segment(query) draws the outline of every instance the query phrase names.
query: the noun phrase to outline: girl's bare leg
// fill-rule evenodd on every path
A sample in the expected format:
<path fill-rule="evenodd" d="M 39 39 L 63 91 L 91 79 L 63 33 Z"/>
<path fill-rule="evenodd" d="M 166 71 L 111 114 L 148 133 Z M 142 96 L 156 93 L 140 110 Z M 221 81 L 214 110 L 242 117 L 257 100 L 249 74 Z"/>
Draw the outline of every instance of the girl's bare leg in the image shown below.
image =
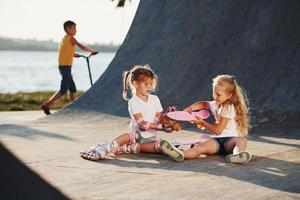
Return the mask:
<path fill-rule="evenodd" d="M 227 143 L 225 147 L 227 152 L 232 154 L 227 155 L 226 157 L 226 161 L 230 163 L 244 164 L 248 163 L 251 159 L 251 154 L 245 151 L 247 143 L 247 141 L 246 137 L 233 137 L 235 138 L 231 138 Z"/>
<path fill-rule="evenodd" d="M 219 147 L 215 140 L 208 140 L 203 142 L 199 144 L 198 144 L 193 148 L 189 150 L 185 151 L 184 152 L 184 158 L 187 159 L 193 159 L 197 158 L 201 155 L 206 154 L 204 155 L 209 155 L 216 154 L 218 150 Z"/>
<path fill-rule="evenodd" d="M 143 153 L 158 153 L 155 147 L 155 143 L 147 143 L 145 144 L 140 144 L 140 152 Z"/>
<path fill-rule="evenodd" d="M 126 143 L 130 142 L 130 134 L 126 133 L 124 134 L 123 134 L 114 139 L 118 144 L 120 146 L 124 144 L 128 144 Z"/>
<path fill-rule="evenodd" d="M 235 154 L 237 154 L 243 151 L 245 151 L 247 145 L 247 141 L 246 137 L 234 137 L 230 139 L 227 143 L 225 147 L 227 152 Z"/>

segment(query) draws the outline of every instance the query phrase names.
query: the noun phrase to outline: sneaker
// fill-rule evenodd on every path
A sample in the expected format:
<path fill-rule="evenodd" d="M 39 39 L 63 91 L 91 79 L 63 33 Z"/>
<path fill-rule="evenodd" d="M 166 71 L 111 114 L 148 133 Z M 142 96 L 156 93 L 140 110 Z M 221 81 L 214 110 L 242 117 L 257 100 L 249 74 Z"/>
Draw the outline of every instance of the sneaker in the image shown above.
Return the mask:
<path fill-rule="evenodd" d="M 49 109 L 49 106 L 46 104 L 42 104 L 40 108 L 43 110 L 46 115 L 50 115 L 51 113 Z"/>
<path fill-rule="evenodd" d="M 179 161 L 184 161 L 184 157 L 183 152 L 178 149 L 169 142 L 165 140 L 162 140 L 160 143 L 160 147 L 163 153 L 169 156 L 175 160 L 176 161 L 181 162 Z"/>
<path fill-rule="evenodd" d="M 226 156 L 226 161 L 229 163 L 241 164 L 245 164 L 249 162 L 251 159 L 251 155 L 247 152 L 241 152 L 237 154 L 230 154 Z"/>

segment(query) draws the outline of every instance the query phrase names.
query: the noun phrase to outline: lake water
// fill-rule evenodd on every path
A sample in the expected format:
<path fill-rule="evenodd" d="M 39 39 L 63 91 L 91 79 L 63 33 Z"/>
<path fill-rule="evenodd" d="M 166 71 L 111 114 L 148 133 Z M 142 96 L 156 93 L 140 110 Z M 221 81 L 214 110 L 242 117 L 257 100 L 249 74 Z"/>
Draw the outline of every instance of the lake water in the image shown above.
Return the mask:
<path fill-rule="evenodd" d="M 58 53 L 53 51 L 0 51 L 0 93 L 30 92 L 41 91 L 57 91 L 60 86 L 61 77 L 59 73 L 57 61 Z M 87 65 L 85 58 L 74 58 L 72 72 L 74 80 L 78 90 L 85 91 L 90 87 L 90 83 Z M 92 74 L 93 82 L 97 80 L 105 70 L 113 58 L 116 53 L 102 53 L 102 52 L 90 58 L 90 65 Z"/>

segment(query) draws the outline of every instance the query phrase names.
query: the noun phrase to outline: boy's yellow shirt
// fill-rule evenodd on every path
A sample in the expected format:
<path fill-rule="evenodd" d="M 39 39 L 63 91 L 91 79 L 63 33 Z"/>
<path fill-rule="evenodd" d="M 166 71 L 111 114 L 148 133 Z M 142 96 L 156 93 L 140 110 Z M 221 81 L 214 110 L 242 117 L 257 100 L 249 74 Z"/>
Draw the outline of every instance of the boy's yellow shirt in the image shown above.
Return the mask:
<path fill-rule="evenodd" d="M 73 46 L 71 42 L 71 37 L 73 36 L 65 35 L 61 42 L 59 46 L 59 55 L 58 62 L 59 60 L 59 65 L 65 65 L 72 66 L 74 54 L 75 52 L 75 43 Z"/>

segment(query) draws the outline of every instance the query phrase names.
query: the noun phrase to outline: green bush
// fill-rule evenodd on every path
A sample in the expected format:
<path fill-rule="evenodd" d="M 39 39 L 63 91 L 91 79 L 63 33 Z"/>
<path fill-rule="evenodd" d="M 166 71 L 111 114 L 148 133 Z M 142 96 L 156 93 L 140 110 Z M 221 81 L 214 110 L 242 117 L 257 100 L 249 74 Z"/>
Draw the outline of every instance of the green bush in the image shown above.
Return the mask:
<path fill-rule="evenodd" d="M 49 98 L 55 93 L 50 91 L 48 92 L 40 92 L 22 93 L 23 92 L 16 93 L 0 93 L 0 111 L 14 111 L 35 110 L 39 110 L 41 104 L 49 99 Z M 64 95 L 62 98 L 55 102 L 51 109 L 59 109 L 63 107 L 69 103 L 68 95 Z M 83 94 L 83 92 L 77 92 L 77 97 Z"/>

